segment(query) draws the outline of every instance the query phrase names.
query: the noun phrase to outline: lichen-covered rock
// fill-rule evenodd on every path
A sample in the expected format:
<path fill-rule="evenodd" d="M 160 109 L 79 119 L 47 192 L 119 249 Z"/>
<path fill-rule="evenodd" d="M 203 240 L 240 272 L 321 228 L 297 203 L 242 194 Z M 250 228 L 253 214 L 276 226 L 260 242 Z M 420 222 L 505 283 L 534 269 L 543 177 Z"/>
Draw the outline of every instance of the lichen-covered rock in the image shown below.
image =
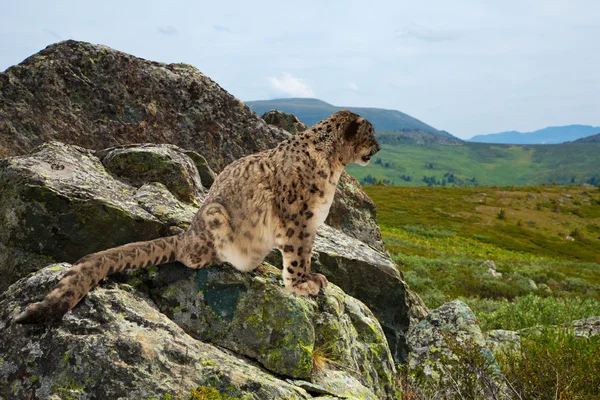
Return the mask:
<path fill-rule="evenodd" d="M 377 250 L 383 253 L 387 253 L 376 218 L 376 212 L 375 204 L 362 189 L 358 181 L 353 177 L 344 171 L 341 175 L 330 211 L 325 223 L 367 244 Z"/>
<path fill-rule="evenodd" d="M 314 298 L 296 296 L 286 291 L 282 284 L 279 270 L 266 263 L 251 273 L 242 273 L 224 264 L 195 271 L 181 266 L 169 266 L 136 273 L 133 278 L 136 285 L 145 288 L 161 310 L 193 337 L 216 344 L 257 360 L 266 368 L 275 373 L 298 379 L 309 380 L 339 395 L 344 395 L 356 390 L 371 394 L 368 398 L 393 398 L 395 392 L 393 380 L 395 368 L 385 337 L 377 319 L 364 304 L 347 295 L 333 284 L 329 286 L 324 294 Z M 313 361 L 316 351 L 332 361 L 325 371 L 313 373 Z M 356 383 L 347 387 L 346 380 Z"/>
<path fill-rule="evenodd" d="M 26 157 L 14 157 L 0 161 L 0 241 L 7 251 L 0 255 L 0 270 L 5 278 L 0 284 L 0 291 L 28 273 L 52 262 L 73 262 L 85 255 L 129 242 L 151 239 L 176 233 L 174 229 L 187 227 L 197 208 L 178 200 L 162 183 L 150 182 L 137 188 L 121 181 L 106 171 L 95 153 L 78 147 L 52 142 L 43 146 L 38 152 Z M 325 274 L 329 280 L 370 307 L 382 325 L 394 357 L 400 363 L 407 357 L 404 335 L 409 325 L 409 306 L 406 287 L 397 268 L 388 256 L 337 230 L 323 225 L 315 242 L 315 269 Z M 97 155 L 103 156 L 107 152 L 101 151 Z M 169 146 L 170 150 L 177 152 L 176 148 Z"/>
<path fill-rule="evenodd" d="M 541 334 L 546 329 L 554 329 L 558 332 L 570 334 L 578 337 L 591 338 L 589 337 L 600 335 L 600 315 L 592 317 L 576 320 L 560 325 L 551 327 L 545 326 L 536 326 L 515 331 L 505 330 L 492 330 L 485 333 L 486 342 L 488 347 L 493 351 L 502 351 L 518 349 L 521 343 L 521 337 L 529 337 Z"/>
<path fill-rule="evenodd" d="M 118 145 L 137 143 L 169 143 L 203 154 L 213 168 L 219 171 L 231 162 L 245 155 L 273 147 L 289 134 L 282 130 L 268 125 L 244 104 L 194 67 L 186 64 L 167 64 L 149 61 L 100 45 L 68 40 L 50 46 L 0 74 L 0 157 L 26 154 L 46 141 L 55 140 L 96 150 Z"/>
<path fill-rule="evenodd" d="M 299 120 L 297 116 L 278 110 L 272 110 L 263 114 L 261 118 L 268 124 L 274 126 L 281 128 L 294 135 L 301 132 L 305 131 L 307 128 L 307 126 Z"/>
<path fill-rule="evenodd" d="M 228 351 L 194 339 L 159 311 L 149 298 L 127 285 L 108 282 L 91 291 L 77 307 L 58 324 L 49 327 L 16 325 L 12 320 L 29 302 L 40 300 L 57 281 L 58 276 L 69 268 L 67 264 L 49 266 L 15 284 L 0 296 L 0 399 L 18 399 L 79 398 L 123 399 L 176 398 L 187 398 L 191 390 L 199 386 L 215 388 L 222 394 L 237 398 L 266 399 L 304 399 L 313 398 L 306 391 L 266 372 L 261 368 Z"/>
<path fill-rule="evenodd" d="M 492 352 L 501 351 L 505 351 L 509 350 L 518 349 L 521 342 L 521 339 L 519 333 L 515 331 L 505 330 L 492 330 L 485 333 L 486 345 Z"/>
<path fill-rule="evenodd" d="M 143 145 L 132 145 L 102 150 L 97 153 L 107 171 L 119 177 L 135 187 L 139 187 L 148 182 L 159 182 L 166 186 L 169 190 L 182 201 L 196 205 L 204 191 L 195 162 L 185 154 L 185 151 L 172 145 L 156 145 L 147 144 Z"/>
<path fill-rule="evenodd" d="M 203 156 L 198 153 L 194 151 L 185 151 L 185 153 L 195 164 L 201 179 L 202 184 L 206 189 L 210 188 L 216 179 L 217 175 L 210 167 L 207 161 Z"/>
<path fill-rule="evenodd" d="M 496 399 L 503 390 L 501 380 L 500 369 L 487 345 L 484 337 L 473 313 L 464 302 L 456 300 L 431 311 L 425 319 L 409 330 L 407 337 L 410 350 L 408 365 L 410 371 L 416 371 L 428 378 L 445 382 L 444 386 L 448 392 L 444 398 L 456 395 L 447 372 L 453 369 L 449 362 L 456 362 L 459 366 L 468 364 L 461 357 L 478 357 L 468 352 L 478 352 L 485 365 L 474 365 L 471 374 L 478 375 L 481 379 L 479 392 L 480 398 Z"/>
<path fill-rule="evenodd" d="M 162 183 L 154 182 L 143 184 L 137 191 L 134 198 L 140 206 L 160 221 L 170 227 L 174 226 L 183 228 L 188 226 L 199 208 L 180 202 Z"/>
<path fill-rule="evenodd" d="M 323 274 L 332 282 L 339 286 L 347 293 L 365 303 L 377 317 L 381 324 L 386 336 L 393 355 L 396 361 L 402 363 L 407 359 L 407 347 L 405 334 L 410 325 L 408 292 L 407 288 L 395 263 L 385 254 L 377 251 L 356 239 L 346 235 L 326 225 L 322 225 L 315 240 L 314 249 L 318 257 L 314 257 L 313 262 L 314 270 Z"/>
<path fill-rule="evenodd" d="M 89 253 L 134 241 L 147 240 L 167 235 L 168 227 L 138 204 L 135 198 L 136 188 L 123 183 L 108 174 L 99 160 L 91 151 L 78 147 L 53 142 L 45 145 L 37 152 L 29 156 L 0 159 L 0 243 L 11 251 L 15 257 L 4 259 L 5 263 L 0 266 L 4 278 L 0 283 L 0 291 L 30 271 L 43 265 L 26 265 L 28 260 L 33 263 L 39 261 L 40 257 L 60 261 L 72 262 Z"/>

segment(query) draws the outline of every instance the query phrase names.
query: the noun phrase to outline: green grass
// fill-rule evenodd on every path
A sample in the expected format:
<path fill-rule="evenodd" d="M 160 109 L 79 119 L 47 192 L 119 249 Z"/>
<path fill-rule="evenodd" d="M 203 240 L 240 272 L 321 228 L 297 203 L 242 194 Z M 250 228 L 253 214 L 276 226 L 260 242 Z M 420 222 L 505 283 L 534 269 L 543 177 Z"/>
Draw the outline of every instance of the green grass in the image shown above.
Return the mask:
<path fill-rule="evenodd" d="M 564 329 L 545 329 L 540 333 L 531 335 L 522 339 L 521 347 L 515 352 L 508 352 L 495 354 L 504 375 L 516 394 L 513 398 L 530 399 L 600 399 L 600 336 L 589 338 L 581 338 Z"/>
<path fill-rule="evenodd" d="M 600 143 L 584 144 L 575 143 L 555 145 L 507 145 L 463 142 L 463 145 L 453 146 L 440 144 L 422 145 L 410 141 L 392 142 L 387 140 L 382 145 L 382 149 L 372 160 L 368 166 L 362 167 L 352 163 L 346 170 L 364 184 L 367 177 L 386 181 L 393 186 L 427 186 L 433 176 L 437 185 L 456 186 L 481 186 L 536 185 L 556 183 L 560 185 L 579 184 L 587 182 L 596 184 L 600 183 Z M 429 177 L 428 182 L 423 181 L 423 177 Z"/>
<path fill-rule="evenodd" d="M 534 327 L 542 327 L 521 333 L 521 344 L 514 351 L 498 350 L 495 355 L 506 379 L 504 387 L 511 399 L 600 399 L 600 335 L 589 339 L 576 337 L 563 326 L 570 321 L 600 315 L 600 192 L 597 188 L 548 186 L 499 188 L 495 187 L 401 187 L 367 186 L 365 190 L 376 204 L 378 218 L 386 245 L 410 286 L 431 309 L 458 298 L 466 302 L 475 313 L 483 330 L 500 329 L 517 330 Z M 400 379 L 403 389 L 403 398 L 414 400 L 434 398 L 464 399 L 481 397 L 481 388 L 487 384 L 481 377 L 492 372 L 476 346 L 458 342 L 451 346 L 456 357 L 445 360 L 440 375 L 451 377 L 450 381 L 436 381 L 403 367 Z M 490 261 L 494 261 L 498 277 L 490 274 Z M 575 240 L 566 240 L 568 234 Z M 448 389 L 455 393 L 446 395 Z"/>
<path fill-rule="evenodd" d="M 375 202 L 384 240 L 393 258 L 398 264 L 411 288 L 420 295 L 428 306 L 434 308 L 457 297 L 465 300 L 479 317 L 485 329 L 499 328 L 514 329 L 539 324 L 562 323 L 561 316 L 571 316 L 575 319 L 600 314 L 600 203 L 600 190 L 577 187 L 476 188 L 451 188 L 429 187 L 413 188 L 370 186 L 364 188 Z M 500 277 L 494 277 L 482 263 L 487 260 L 495 261 Z M 584 299 L 588 299 L 581 312 L 574 312 L 571 306 Z M 518 318 L 519 314 L 527 314 L 529 319 L 521 319 L 522 323 L 509 322 L 508 317 Z M 577 238 L 569 242 L 565 237 L 576 232 Z M 547 315 L 554 309 L 556 320 L 551 321 Z M 498 219 L 499 210 L 504 210 L 504 219 Z M 530 295 L 540 302 L 530 303 Z"/>

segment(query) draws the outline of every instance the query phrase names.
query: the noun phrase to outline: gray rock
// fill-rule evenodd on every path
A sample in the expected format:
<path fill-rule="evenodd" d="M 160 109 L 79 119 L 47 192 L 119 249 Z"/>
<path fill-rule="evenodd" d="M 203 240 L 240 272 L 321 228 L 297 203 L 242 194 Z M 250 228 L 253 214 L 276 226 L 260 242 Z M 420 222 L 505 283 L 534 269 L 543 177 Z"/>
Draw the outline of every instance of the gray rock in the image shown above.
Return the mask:
<path fill-rule="evenodd" d="M 167 64 L 149 61 L 104 46 L 68 40 L 50 46 L 0 74 L 0 157 L 27 154 L 44 142 L 55 140 L 97 150 L 113 146 L 136 143 L 169 143 L 203 154 L 213 168 L 220 172 L 227 164 L 243 156 L 273 147 L 290 134 L 280 129 L 268 125 L 245 105 L 191 65 L 183 64 Z"/>
<path fill-rule="evenodd" d="M 383 328 L 395 360 L 401 363 L 405 362 L 407 355 L 407 348 L 405 333 L 410 325 L 410 308 L 409 291 L 395 263 L 385 254 L 379 252 L 361 242 L 323 224 L 315 240 L 314 250 L 318 258 L 313 260 L 314 270 L 327 275 L 328 280 L 339 286 L 347 293 L 365 303 L 377 317 Z"/>
<path fill-rule="evenodd" d="M 51 327 L 15 325 L 12 320 L 29 302 L 40 300 L 56 282 L 59 275 L 67 270 L 68 264 L 49 266 L 15 284 L 0 296 L 0 345 L 0 398 L 10 399 L 23 398 L 74 398 L 135 399 L 162 398 L 166 395 L 187 397 L 192 389 L 202 386 L 211 387 L 228 396 L 271 400 L 276 398 L 305 399 L 312 398 L 304 389 L 290 384 L 231 352 L 194 339 L 159 311 L 149 298 L 127 285 L 108 283 L 93 289 L 74 310 L 66 315 L 63 321 Z"/>
<path fill-rule="evenodd" d="M 278 110 L 272 110 L 263 114 L 261 118 L 268 124 L 274 126 L 278 127 L 294 135 L 298 133 L 302 132 L 307 129 L 307 126 L 298 119 L 295 115 L 291 114 Z"/>
<path fill-rule="evenodd" d="M 496 270 L 497 268 L 497 267 L 496 263 L 492 260 L 487 260 L 483 262 L 482 261 L 481 267 L 485 269 L 489 269 Z"/>
<path fill-rule="evenodd" d="M 494 269 L 490 268 L 487 272 L 495 278 L 502 278 L 503 274 L 498 272 Z"/>
<path fill-rule="evenodd" d="M 192 159 L 196 166 L 203 185 L 205 188 L 209 189 L 212 185 L 217 175 L 210 167 L 207 161 L 203 156 L 198 153 L 194 151 L 185 151 L 185 154 Z"/>
<path fill-rule="evenodd" d="M 499 351 L 516 350 L 520 345 L 521 340 L 519 332 L 507 330 L 492 330 L 485 333 L 485 336 L 487 347 L 493 352 Z"/>
<path fill-rule="evenodd" d="M 196 208 L 180 201 L 161 183 L 148 183 L 138 188 L 122 182 L 107 172 L 94 153 L 79 147 L 52 142 L 43 146 L 38 152 L 26 157 L 15 157 L 0 161 L 0 182 L 4 183 L 0 191 L 0 244 L 10 249 L 9 256 L 4 256 L 6 263 L 0 267 L 6 278 L 0 285 L 2 290 L 24 275 L 50 262 L 73 262 L 88 254 L 133 241 L 147 240 L 173 233 L 173 228 L 187 228 Z M 388 255 L 325 225 L 320 231 L 315 243 L 315 269 L 325 274 L 329 280 L 369 306 L 381 323 L 396 361 L 404 362 L 407 350 L 404 335 L 410 324 L 408 291 L 400 273 Z M 170 145 L 170 151 L 180 151 Z"/>
<path fill-rule="evenodd" d="M 198 206 L 198 201 L 204 191 L 196 165 L 192 159 L 186 155 L 184 150 L 172 145 L 160 145 L 144 144 L 142 145 L 130 145 L 106 149 L 98 152 L 97 155 L 101 160 L 107 171 L 117 176 L 133 186 L 139 187 L 148 182 L 159 182 L 163 184 L 180 200 Z"/>
<path fill-rule="evenodd" d="M 164 266 L 135 274 L 132 283 L 138 287 L 147 289 L 160 310 L 192 336 L 203 341 L 208 341 L 256 360 L 267 369 L 279 375 L 310 381 L 340 396 L 351 394 L 356 390 L 371 394 L 366 398 L 391 398 L 395 397 L 394 380 L 395 368 L 384 334 L 376 318 L 366 306 L 331 284 L 323 295 L 314 298 L 298 297 L 287 292 L 283 287 L 279 270 L 266 263 L 258 269 L 245 274 L 225 265 L 216 266 L 195 271 L 183 266 Z M 324 371 L 313 371 L 313 359 L 323 357 L 328 360 Z"/>
<path fill-rule="evenodd" d="M 571 325 L 575 330 L 575 335 L 582 337 L 590 337 L 600 335 L 600 316 L 589 317 L 589 318 L 572 321 Z"/>
<path fill-rule="evenodd" d="M 530 279 L 527 281 L 529 286 L 534 290 L 538 290 L 538 285 L 531 279 Z"/>
<path fill-rule="evenodd" d="M 157 218 L 141 207 L 135 199 L 136 188 L 121 182 L 108 174 L 99 160 L 91 151 L 78 147 L 53 142 L 42 146 L 38 152 L 26 157 L 16 157 L 0 160 L 0 243 L 8 249 L 11 255 L 2 258 L 4 262 L 0 267 L 4 278 L 0 283 L 0 290 L 4 290 L 9 285 L 32 270 L 38 269 L 46 264 L 38 264 L 40 260 L 73 262 L 87 254 L 134 241 L 148 240 L 168 234 L 168 227 Z"/>
<path fill-rule="evenodd" d="M 448 375 L 449 362 L 456 362 L 459 369 L 463 364 L 454 347 L 469 349 L 481 353 L 489 368 L 485 371 L 473 370 L 472 374 L 482 374 L 477 398 L 496 398 L 503 390 L 501 380 L 500 369 L 487 345 L 484 337 L 473 313 L 464 302 L 458 300 L 445 304 L 434 310 L 422 321 L 417 325 L 411 328 L 407 335 L 410 351 L 408 366 L 411 373 L 417 373 L 433 381 L 446 382 L 443 386 L 447 392 L 443 394 L 441 398 L 450 398 L 458 395 Z"/>

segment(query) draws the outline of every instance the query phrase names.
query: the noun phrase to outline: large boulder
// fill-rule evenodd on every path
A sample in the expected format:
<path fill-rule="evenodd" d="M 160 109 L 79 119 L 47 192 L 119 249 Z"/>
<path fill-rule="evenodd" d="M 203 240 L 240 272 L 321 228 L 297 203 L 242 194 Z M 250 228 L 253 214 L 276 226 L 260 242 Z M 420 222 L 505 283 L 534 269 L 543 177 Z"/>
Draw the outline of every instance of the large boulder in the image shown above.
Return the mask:
<path fill-rule="evenodd" d="M 180 265 L 167 266 L 138 271 L 127 281 L 147 292 L 162 311 L 192 336 L 203 341 L 208 341 L 256 360 L 269 371 L 296 379 L 308 380 L 337 394 L 347 396 L 357 391 L 371 394 L 367 398 L 392 398 L 395 394 L 393 381 L 395 369 L 385 336 L 377 320 L 367 307 L 331 283 L 325 294 L 315 298 L 294 296 L 283 288 L 279 270 L 266 263 L 251 273 L 242 273 L 226 265 L 219 265 L 195 271 Z M 314 370 L 314 365 L 321 358 L 326 366 Z M 350 386 L 346 381 L 356 382 Z"/>
<path fill-rule="evenodd" d="M 51 326 L 21 326 L 11 320 L 28 303 L 39 300 L 55 285 L 60 274 L 68 270 L 68 264 L 58 264 L 47 267 L 15 284 L 0 296 L 0 399 L 83 399 L 94 398 L 111 399 L 188 398 L 191 390 L 201 386 L 214 388 L 224 395 L 258 399 L 307 399 L 312 397 L 309 393 L 231 352 L 194 339 L 158 310 L 147 296 L 127 285 L 108 282 L 92 290 L 74 310 L 66 315 L 61 323 Z"/>
<path fill-rule="evenodd" d="M 429 387 L 433 386 L 439 388 L 441 398 L 468 398 L 493 399 L 504 398 L 507 389 L 503 385 L 500 368 L 488 346 L 472 310 L 462 301 L 456 300 L 431 311 L 425 319 L 410 329 L 407 335 L 410 352 L 408 363 L 409 376 L 414 379 L 416 386 Z"/>
<path fill-rule="evenodd" d="M 193 204 L 183 202 L 168 190 L 160 176 L 153 176 L 158 182 L 149 182 L 136 187 L 107 172 L 102 162 L 109 152 L 105 151 L 94 152 L 75 146 L 51 142 L 32 155 L 8 158 L 0 161 L 0 245 L 4 250 L 0 255 L 0 270 L 5 278 L 0 284 L 0 291 L 24 275 L 52 262 L 73 262 L 87 254 L 133 241 L 146 240 L 170 234 L 187 227 L 197 209 Z M 381 324 L 395 360 L 403 363 L 407 354 L 405 334 L 410 324 L 410 296 L 397 268 L 387 255 L 331 227 L 324 226 L 319 230 L 314 249 L 314 268 L 326 276 L 348 294 L 368 305 Z M 161 146 L 140 146 L 144 152 L 154 149 L 162 155 Z M 165 146 L 171 151 L 185 158 L 184 151 L 174 146 Z M 135 147 L 128 147 L 129 151 L 135 153 Z M 193 182 L 195 178 L 187 177 L 188 182 Z M 143 160 L 154 160 L 152 156 Z"/>
<path fill-rule="evenodd" d="M 69 40 L 50 46 L 0 74 L 0 157 L 27 154 L 44 142 L 55 140 L 97 150 L 112 146 L 135 143 L 168 143 L 203 153 L 212 167 L 219 171 L 226 165 L 242 156 L 273 147 L 282 139 L 289 136 L 287 132 L 268 125 L 244 104 L 194 67 L 186 64 L 167 64 L 149 61 L 104 46 Z"/>
<path fill-rule="evenodd" d="M 302 132 L 307 129 L 307 126 L 299 120 L 297 116 L 278 110 L 270 110 L 262 115 L 262 119 L 270 125 L 278 127 L 285 130 L 294 135 L 298 133 Z"/>

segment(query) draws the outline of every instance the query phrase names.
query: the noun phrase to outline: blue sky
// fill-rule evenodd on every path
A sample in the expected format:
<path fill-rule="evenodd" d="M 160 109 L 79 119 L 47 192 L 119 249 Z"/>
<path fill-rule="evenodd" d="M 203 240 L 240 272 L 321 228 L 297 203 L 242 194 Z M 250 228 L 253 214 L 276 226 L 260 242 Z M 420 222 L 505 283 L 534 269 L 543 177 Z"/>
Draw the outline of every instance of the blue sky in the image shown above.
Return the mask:
<path fill-rule="evenodd" d="M 335 105 L 377 107 L 401 110 L 437 128 L 446 130 L 462 138 L 508 130 L 530 131 L 549 126 L 576 124 L 600 125 L 600 3 L 596 0 L 505 0 L 341 1 L 178 1 L 54 1 L 2 0 L 0 19 L 0 72 L 56 41 L 73 39 L 106 45 L 144 58 L 165 62 L 184 62 L 194 65 L 242 101 L 284 97 L 316 97 Z"/>

